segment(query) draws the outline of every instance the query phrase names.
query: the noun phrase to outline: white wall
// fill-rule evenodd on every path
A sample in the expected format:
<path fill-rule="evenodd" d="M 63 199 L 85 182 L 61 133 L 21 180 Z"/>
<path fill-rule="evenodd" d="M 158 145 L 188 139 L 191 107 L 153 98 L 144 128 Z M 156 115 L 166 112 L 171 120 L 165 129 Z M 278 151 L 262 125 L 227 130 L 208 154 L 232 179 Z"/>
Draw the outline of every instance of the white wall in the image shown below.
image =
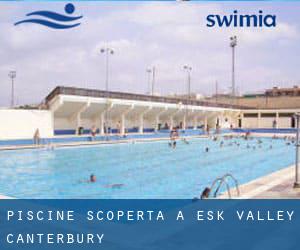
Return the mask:
<path fill-rule="evenodd" d="M 81 126 L 85 129 L 90 129 L 94 126 L 96 126 L 96 128 L 99 128 L 100 127 L 100 123 L 98 119 L 98 121 L 93 119 L 85 119 L 87 118 L 81 120 Z"/>
<path fill-rule="evenodd" d="M 52 115 L 50 111 L 42 110 L 20 110 L 4 109 L 0 109 L 0 140 L 9 139 L 25 139 L 29 138 L 32 139 L 37 128 L 39 129 L 41 137 L 46 138 L 53 136 L 53 122 Z"/>
<path fill-rule="evenodd" d="M 279 117 L 278 124 L 278 128 L 290 128 L 291 126 L 291 117 Z"/>
<path fill-rule="evenodd" d="M 145 117 L 144 124 L 144 128 L 156 128 L 156 123 L 154 118 Z"/>
<path fill-rule="evenodd" d="M 273 123 L 275 119 L 275 117 L 261 117 L 260 122 L 260 128 L 273 128 Z"/>
<path fill-rule="evenodd" d="M 55 117 L 54 122 L 54 128 L 55 130 L 64 129 L 77 129 L 76 126 L 76 121 L 75 119 L 71 120 L 67 118 L 61 118 Z"/>
<path fill-rule="evenodd" d="M 242 127 L 245 128 L 258 128 L 258 118 L 252 117 L 246 117 L 248 118 L 243 118 L 242 121 Z"/>
<path fill-rule="evenodd" d="M 243 118 L 242 121 L 242 127 L 245 128 L 258 128 L 258 119 L 253 117 L 249 117 L 247 118 Z M 261 117 L 260 122 L 260 128 L 273 128 L 273 122 L 275 119 L 275 117 Z M 278 120 L 278 128 L 291 128 L 291 118 L 289 117 L 279 117 Z"/>

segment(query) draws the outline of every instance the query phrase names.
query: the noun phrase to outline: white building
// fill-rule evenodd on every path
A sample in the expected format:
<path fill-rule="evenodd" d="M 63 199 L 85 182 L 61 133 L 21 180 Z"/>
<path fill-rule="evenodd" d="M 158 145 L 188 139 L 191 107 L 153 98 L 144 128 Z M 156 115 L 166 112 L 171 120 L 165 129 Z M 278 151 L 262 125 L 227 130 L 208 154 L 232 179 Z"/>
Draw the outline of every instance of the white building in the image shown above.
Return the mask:
<path fill-rule="evenodd" d="M 295 127 L 295 122 L 293 116 L 295 112 L 300 112 L 300 109 L 280 109 L 276 110 L 264 109 L 257 110 L 233 105 L 210 104 L 206 102 L 197 100 L 185 100 L 174 98 L 115 92 L 109 92 L 85 89 L 65 87 L 57 87 L 46 97 L 46 101 L 47 110 L 38 110 L 0 109 L 0 140 L 32 138 L 36 130 L 39 129 L 41 138 L 50 138 L 54 136 L 73 135 L 78 134 L 81 127 L 86 133 L 90 133 L 92 127 L 96 128 L 98 134 L 104 134 L 109 131 L 113 133 L 144 133 L 153 132 L 165 128 L 179 127 L 183 129 L 204 129 L 208 127 L 212 129 L 217 127 L 224 128 L 291 128 Z"/>
<path fill-rule="evenodd" d="M 175 127 L 195 129 L 202 126 L 206 127 L 215 128 L 218 123 L 220 127 L 228 126 L 237 126 L 236 122 L 241 110 L 231 108 L 229 105 L 225 106 L 220 105 L 214 106 L 208 106 L 207 103 L 199 101 L 184 101 L 181 99 L 153 96 L 93 90 L 69 88 L 65 87 L 57 87 L 46 99 L 48 105 L 53 115 L 54 126 L 54 130 L 63 133 L 63 131 L 74 130 L 78 132 L 78 128 L 82 127 L 88 129 L 94 126 L 98 128 L 100 134 L 104 134 L 106 126 L 115 129 L 119 126 L 122 134 L 128 131 L 141 133 L 158 130 L 166 125 L 169 128 Z"/>

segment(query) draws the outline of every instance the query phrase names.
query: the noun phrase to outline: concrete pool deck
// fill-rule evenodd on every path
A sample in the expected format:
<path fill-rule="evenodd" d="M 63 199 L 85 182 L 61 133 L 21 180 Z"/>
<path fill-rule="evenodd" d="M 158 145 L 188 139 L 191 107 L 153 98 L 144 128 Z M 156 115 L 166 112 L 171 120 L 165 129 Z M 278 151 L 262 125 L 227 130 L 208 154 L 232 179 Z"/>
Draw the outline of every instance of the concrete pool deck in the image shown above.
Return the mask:
<path fill-rule="evenodd" d="M 40 149 L 53 147 L 54 148 L 64 147 L 81 146 L 105 145 L 116 144 L 132 143 L 141 142 L 167 141 L 171 140 L 170 139 L 169 136 L 164 136 L 166 137 L 160 137 L 138 138 L 121 139 L 117 140 L 97 140 L 93 141 L 77 142 L 66 142 L 52 143 L 48 145 L 47 144 L 33 145 L 27 145 L 5 146 L 0 146 L 0 151 L 14 150 L 29 149 Z M 184 138 L 188 139 L 201 138 L 209 138 L 209 136 L 215 136 L 214 134 L 210 135 L 204 134 L 206 135 L 186 135 L 182 136 L 177 140 L 180 140 Z M 231 133 L 229 134 L 222 134 L 222 136 L 227 135 L 232 135 Z"/>
<path fill-rule="evenodd" d="M 15 199 L 12 197 L 7 196 L 3 195 L 0 195 L 0 199 Z"/>
<path fill-rule="evenodd" d="M 242 199 L 300 199 L 300 189 L 293 188 L 295 175 L 295 166 L 291 166 L 265 176 L 259 178 L 242 185 L 239 187 L 240 193 L 239 197 L 236 196 L 236 190 L 234 189 L 231 190 L 231 194 L 233 195 L 233 198 Z M 223 199 L 227 199 L 228 197 L 227 193 L 224 193 L 217 198 Z"/>
<path fill-rule="evenodd" d="M 33 145 L 35 144 L 25 145 L 14 145 L 0 146 L 0 151 L 11 150 L 30 149 L 34 149 L 54 147 L 54 148 L 59 147 L 83 146 L 107 144 L 112 144 L 125 143 L 155 141 L 166 140 L 170 140 L 169 135 L 158 137 L 153 137 L 149 136 L 144 138 L 131 138 L 125 139 L 120 136 L 120 139 L 110 140 L 95 140 L 91 141 L 69 142 L 59 142 L 47 144 Z M 212 134 L 190 135 L 183 135 L 178 139 L 187 138 L 191 139 L 196 138 L 207 138 L 215 136 L 240 136 L 246 134 L 244 133 L 234 132 L 236 133 L 228 133 L 218 134 L 210 133 Z M 276 136 L 278 138 L 291 137 L 295 137 L 295 134 L 285 133 L 284 134 L 280 133 L 276 134 L 272 133 L 251 133 L 251 136 L 256 137 L 272 137 Z M 74 136 L 70 136 L 56 136 L 52 138 L 74 138 Z M 82 137 L 86 137 L 86 135 L 80 136 L 75 136 L 78 138 Z"/>

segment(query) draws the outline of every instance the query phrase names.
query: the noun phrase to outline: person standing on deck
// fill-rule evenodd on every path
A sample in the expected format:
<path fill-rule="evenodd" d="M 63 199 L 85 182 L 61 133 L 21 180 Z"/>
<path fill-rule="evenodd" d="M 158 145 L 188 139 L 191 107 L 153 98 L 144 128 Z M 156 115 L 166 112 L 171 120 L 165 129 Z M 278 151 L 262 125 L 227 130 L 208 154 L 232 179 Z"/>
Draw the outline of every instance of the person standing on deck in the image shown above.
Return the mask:
<path fill-rule="evenodd" d="M 40 133 L 38 127 L 35 132 L 33 138 L 35 146 L 36 145 L 40 145 Z"/>

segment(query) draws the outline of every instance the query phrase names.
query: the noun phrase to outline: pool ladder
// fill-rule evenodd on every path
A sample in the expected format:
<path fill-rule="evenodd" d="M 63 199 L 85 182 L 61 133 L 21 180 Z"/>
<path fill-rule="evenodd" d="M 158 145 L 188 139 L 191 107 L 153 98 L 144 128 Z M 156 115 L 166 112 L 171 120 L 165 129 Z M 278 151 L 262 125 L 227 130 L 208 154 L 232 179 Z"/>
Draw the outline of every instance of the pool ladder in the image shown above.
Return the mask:
<path fill-rule="evenodd" d="M 232 197 L 230 187 L 227 180 L 229 178 L 233 180 L 234 181 L 237 194 L 237 196 L 241 196 L 240 195 L 239 185 L 237 179 L 233 177 L 233 175 L 229 173 L 228 173 L 220 177 L 216 178 L 212 184 L 210 190 L 213 191 L 215 187 L 217 187 L 214 192 L 213 195 L 214 198 L 216 198 L 223 184 L 227 185 L 226 186 L 227 191 L 229 199 L 233 198 Z"/>

